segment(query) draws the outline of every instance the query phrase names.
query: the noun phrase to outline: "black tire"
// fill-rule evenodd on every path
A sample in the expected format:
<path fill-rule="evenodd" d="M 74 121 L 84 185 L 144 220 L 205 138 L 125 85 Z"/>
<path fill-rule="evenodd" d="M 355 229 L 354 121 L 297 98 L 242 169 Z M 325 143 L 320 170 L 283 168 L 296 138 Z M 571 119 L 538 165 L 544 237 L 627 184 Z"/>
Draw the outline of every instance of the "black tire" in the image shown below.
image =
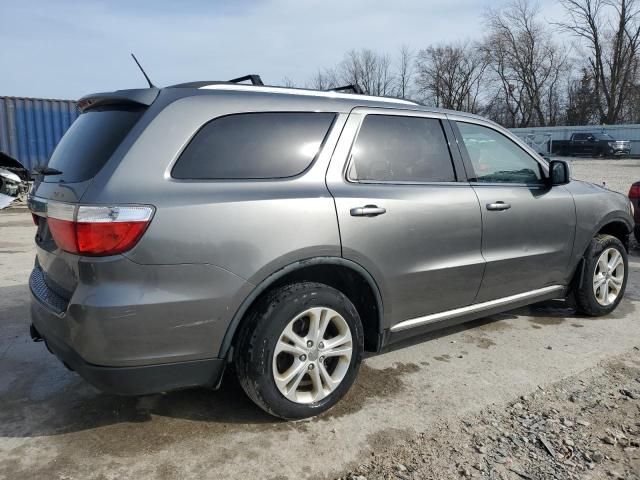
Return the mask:
<path fill-rule="evenodd" d="M 628 257 L 625 247 L 619 239 L 613 236 L 604 234 L 600 234 L 595 236 L 585 254 L 585 266 L 581 281 L 577 287 L 575 292 L 575 296 L 578 312 L 590 316 L 602 316 L 611 313 L 618 305 L 624 296 L 628 275 Z M 598 260 L 603 252 L 611 247 L 618 251 L 622 257 L 624 268 L 624 276 L 620 290 L 615 300 L 610 305 L 603 305 L 598 302 L 594 289 L 594 276 L 596 272 Z"/>
<path fill-rule="evenodd" d="M 634 235 L 637 243 L 640 244 L 640 225 L 636 225 L 634 229 Z"/>
<path fill-rule="evenodd" d="M 243 326 L 236 344 L 235 365 L 239 380 L 247 395 L 259 406 L 268 413 L 277 417 L 290 420 L 312 417 L 328 410 L 344 396 L 356 378 L 363 354 L 363 330 L 358 312 L 352 303 L 342 292 L 321 283 L 301 282 L 277 288 L 265 295 L 250 312 Z M 318 402 L 302 404 L 289 400 L 279 391 L 273 376 L 272 366 L 274 350 L 280 336 L 291 320 L 306 310 L 314 307 L 326 307 L 336 311 L 344 318 L 350 330 L 352 338 L 352 354 L 348 369 L 340 384 L 327 396 Z"/>

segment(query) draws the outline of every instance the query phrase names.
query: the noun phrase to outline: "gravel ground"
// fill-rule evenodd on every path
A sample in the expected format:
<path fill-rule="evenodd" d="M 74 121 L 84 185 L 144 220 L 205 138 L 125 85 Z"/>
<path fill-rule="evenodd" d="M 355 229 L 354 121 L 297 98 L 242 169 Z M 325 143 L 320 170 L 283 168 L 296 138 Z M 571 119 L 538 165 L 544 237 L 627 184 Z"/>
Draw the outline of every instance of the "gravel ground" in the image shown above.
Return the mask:
<path fill-rule="evenodd" d="M 640 180 L 640 159 L 584 159 L 562 158 L 570 162 L 572 169 L 572 176 L 577 179 L 599 184 L 601 185 L 604 183 L 607 188 L 624 194 L 628 194 L 631 184 Z"/>
<path fill-rule="evenodd" d="M 351 480 L 480 478 L 497 479 L 600 479 L 608 478 L 634 480 L 640 477 L 640 346 L 627 354 L 604 363 L 597 367 L 520 398 L 503 408 L 487 408 L 476 415 L 441 423 L 436 428 L 401 443 L 372 452 L 370 459 L 350 473 L 338 478 Z"/>

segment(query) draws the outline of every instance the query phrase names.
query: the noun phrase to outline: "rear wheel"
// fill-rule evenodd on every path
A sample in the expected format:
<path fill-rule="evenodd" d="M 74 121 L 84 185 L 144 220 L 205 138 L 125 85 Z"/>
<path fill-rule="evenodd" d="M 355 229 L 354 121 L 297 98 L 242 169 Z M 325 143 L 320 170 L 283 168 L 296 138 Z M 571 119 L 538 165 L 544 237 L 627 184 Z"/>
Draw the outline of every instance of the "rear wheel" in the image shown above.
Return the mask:
<path fill-rule="evenodd" d="M 640 225 L 636 225 L 634 229 L 634 235 L 636 240 L 640 245 Z"/>
<path fill-rule="evenodd" d="M 261 300 L 249 315 L 239 338 L 235 363 L 240 382 L 248 396 L 258 405 L 270 414 L 286 419 L 299 419 L 317 415 L 331 408 L 349 389 L 356 377 L 363 351 L 363 332 L 358 313 L 349 299 L 338 290 L 320 283 L 301 282 L 276 289 Z"/>
<path fill-rule="evenodd" d="M 583 277 L 575 296 L 578 309 L 581 313 L 592 316 L 606 315 L 615 309 L 623 297 L 627 282 L 628 262 L 626 250 L 620 240 L 610 235 L 598 235 L 593 239 L 585 257 L 586 264 Z"/>

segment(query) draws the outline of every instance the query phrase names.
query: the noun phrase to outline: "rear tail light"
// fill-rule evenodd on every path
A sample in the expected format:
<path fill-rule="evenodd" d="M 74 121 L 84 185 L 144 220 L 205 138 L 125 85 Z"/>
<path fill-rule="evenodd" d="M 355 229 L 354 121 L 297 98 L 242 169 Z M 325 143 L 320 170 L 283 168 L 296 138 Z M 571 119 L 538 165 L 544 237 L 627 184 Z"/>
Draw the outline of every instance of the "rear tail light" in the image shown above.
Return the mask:
<path fill-rule="evenodd" d="M 640 198 L 640 184 L 635 184 L 631 186 L 628 196 L 629 198 L 634 199 Z"/>
<path fill-rule="evenodd" d="M 153 206 L 78 206 L 51 202 L 48 206 L 47 212 L 49 228 L 55 242 L 61 249 L 71 253 L 90 256 L 103 256 L 119 254 L 131 249 L 140 239 L 149 225 L 154 212 Z"/>

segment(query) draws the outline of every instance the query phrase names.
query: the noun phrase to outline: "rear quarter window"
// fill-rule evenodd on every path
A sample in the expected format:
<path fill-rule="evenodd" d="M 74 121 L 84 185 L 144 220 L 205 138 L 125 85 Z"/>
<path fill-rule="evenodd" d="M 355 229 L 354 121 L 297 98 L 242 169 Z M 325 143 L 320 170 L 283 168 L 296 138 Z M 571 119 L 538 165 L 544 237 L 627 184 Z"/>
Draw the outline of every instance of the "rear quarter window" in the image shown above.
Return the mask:
<path fill-rule="evenodd" d="M 145 108 L 118 107 L 104 107 L 90 110 L 81 114 L 73 123 L 61 140 L 54 151 L 47 165 L 63 173 L 59 175 L 49 175 L 44 178 L 44 182 L 67 183 L 81 182 L 93 178 L 104 165 L 145 111 Z"/>
<path fill-rule="evenodd" d="M 183 152 L 172 170 L 172 177 L 179 179 L 268 179 L 293 177 L 305 171 L 314 161 L 335 118 L 335 113 L 307 112 L 265 112 L 236 114 L 217 118 L 204 125 L 195 135 Z"/>

